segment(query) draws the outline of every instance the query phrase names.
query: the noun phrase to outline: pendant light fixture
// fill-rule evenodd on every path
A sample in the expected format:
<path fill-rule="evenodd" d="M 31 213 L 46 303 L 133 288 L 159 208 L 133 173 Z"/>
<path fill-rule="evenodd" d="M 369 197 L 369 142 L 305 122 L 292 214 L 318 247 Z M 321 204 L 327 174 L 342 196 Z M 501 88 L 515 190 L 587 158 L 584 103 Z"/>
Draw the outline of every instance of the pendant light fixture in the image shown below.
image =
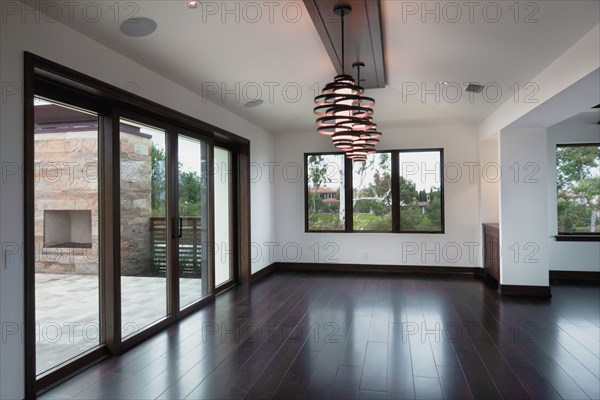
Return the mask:
<path fill-rule="evenodd" d="M 334 7 L 334 13 L 341 18 L 341 54 L 342 74 L 335 76 L 334 81 L 327 84 L 319 95 L 314 100 L 315 104 L 314 113 L 318 116 L 317 120 L 318 132 L 331 137 L 333 144 L 339 149 L 346 152 L 346 155 L 356 161 L 365 161 L 367 154 L 373 153 L 381 135 L 373 121 L 373 108 L 376 102 L 372 98 L 363 96 L 364 90 L 360 83 L 360 68 L 365 66 L 363 62 L 354 63 L 353 67 L 357 69 L 358 82 L 354 82 L 353 76 L 345 74 L 345 52 L 344 17 L 351 12 L 351 7 L 345 4 L 341 4 Z"/>
<path fill-rule="evenodd" d="M 364 122 L 355 125 L 353 129 L 359 133 L 358 138 L 353 141 L 351 147 L 346 154 L 347 156 L 357 162 L 365 162 L 368 154 L 372 154 L 376 152 L 375 145 L 379 143 L 379 138 L 383 135 L 376 131 L 377 126 L 372 121 L 372 116 L 366 117 Z M 360 69 L 366 65 L 362 62 L 355 62 L 353 66 L 357 71 L 357 80 L 359 87 L 361 82 L 360 75 Z M 359 107 L 360 105 L 360 99 L 359 101 Z"/>

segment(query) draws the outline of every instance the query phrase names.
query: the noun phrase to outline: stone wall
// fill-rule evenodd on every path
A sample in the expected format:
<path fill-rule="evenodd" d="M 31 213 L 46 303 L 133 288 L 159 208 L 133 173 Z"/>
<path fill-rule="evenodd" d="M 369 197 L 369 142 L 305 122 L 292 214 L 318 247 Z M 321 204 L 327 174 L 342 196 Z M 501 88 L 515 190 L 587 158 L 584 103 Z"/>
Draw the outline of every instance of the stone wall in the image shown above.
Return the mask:
<path fill-rule="evenodd" d="M 120 180 L 121 188 L 120 210 L 121 216 L 121 274 L 126 275 L 154 275 L 151 263 L 150 222 L 151 212 L 151 175 L 152 171 L 151 158 L 151 142 L 148 137 L 121 132 L 121 150 L 120 154 L 121 170 L 121 176 Z"/>
<path fill-rule="evenodd" d="M 36 272 L 72 274 L 97 274 L 99 261 L 99 207 L 98 150 L 97 131 L 89 132 L 39 133 L 35 135 L 34 151 L 35 157 L 35 220 Z M 149 269 L 150 244 L 149 221 L 151 210 L 151 141 L 147 136 L 123 133 L 121 147 L 121 246 L 122 274 L 127 275 L 140 275 L 153 274 Z M 44 213 L 48 210 L 91 210 L 91 246 L 70 247 L 44 241 Z M 73 242 L 79 242 L 78 237 L 73 237 Z"/>
<path fill-rule="evenodd" d="M 98 193 L 98 151 L 97 132 L 41 133 L 36 134 L 34 147 L 35 161 L 34 169 L 35 185 L 35 220 L 36 272 L 87 274 L 96 274 L 98 270 L 98 236 L 99 232 Z M 44 238 L 44 210 L 91 210 L 91 248 L 51 247 L 54 243 L 45 243 Z"/>

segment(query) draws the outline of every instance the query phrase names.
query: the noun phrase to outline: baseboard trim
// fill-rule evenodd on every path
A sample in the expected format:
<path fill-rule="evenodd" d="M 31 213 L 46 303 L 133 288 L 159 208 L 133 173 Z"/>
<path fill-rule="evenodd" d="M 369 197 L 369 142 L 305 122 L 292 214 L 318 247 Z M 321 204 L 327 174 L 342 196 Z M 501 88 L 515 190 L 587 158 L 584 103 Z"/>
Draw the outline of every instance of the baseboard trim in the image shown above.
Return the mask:
<path fill-rule="evenodd" d="M 392 274 L 419 275 L 437 275 L 454 276 L 458 275 L 467 276 L 485 276 L 483 268 L 473 267 L 456 267 L 401 265 L 354 264 L 330 263 L 305 263 L 275 262 L 251 275 L 251 282 L 259 281 L 275 271 L 329 272 L 342 273 Z M 498 284 L 498 291 L 501 295 L 514 296 L 522 296 L 546 298 L 551 298 L 551 290 L 550 286 L 531 286 Z M 570 271 L 550 271 L 552 278 L 552 273 L 559 272 L 572 272 Z"/>
<path fill-rule="evenodd" d="M 549 278 L 552 280 L 570 280 L 587 281 L 600 282 L 600 272 L 594 271 L 577 271 L 555 270 L 549 270 Z"/>
<path fill-rule="evenodd" d="M 275 270 L 293 271 L 330 272 L 363 273 L 382 274 L 416 274 L 447 275 L 469 275 L 480 276 L 483 268 L 471 267 L 458 267 L 424 266 L 402 265 L 353 264 L 331 263 L 287 263 L 277 262 Z"/>
<path fill-rule="evenodd" d="M 277 263 L 272 263 L 266 267 L 256 272 L 251 274 L 251 280 L 250 278 L 251 283 L 253 283 L 265 278 L 268 275 L 275 271 Z"/>
<path fill-rule="evenodd" d="M 551 286 L 534 286 L 512 285 L 498 284 L 498 291 L 501 295 L 512 296 L 517 296 L 538 297 L 547 298 L 551 297 Z"/>

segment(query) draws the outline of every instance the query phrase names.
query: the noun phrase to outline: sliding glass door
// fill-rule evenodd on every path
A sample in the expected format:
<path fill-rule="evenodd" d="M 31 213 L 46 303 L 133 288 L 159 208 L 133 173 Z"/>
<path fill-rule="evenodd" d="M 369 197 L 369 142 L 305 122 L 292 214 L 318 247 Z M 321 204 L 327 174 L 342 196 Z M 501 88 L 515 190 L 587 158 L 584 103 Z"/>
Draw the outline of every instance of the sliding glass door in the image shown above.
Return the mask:
<path fill-rule="evenodd" d="M 123 343 L 133 338 L 146 337 L 184 312 L 190 312 L 217 287 L 235 282 L 234 263 L 232 154 L 230 150 L 214 146 L 194 133 L 183 134 L 169 125 L 128 114 L 118 119 L 118 133 L 113 144 L 119 190 L 116 223 L 112 224 L 102 217 L 102 198 L 99 170 L 103 170 L 100 143 L 101 117 L 97 112 L 36 96 L 34 107 L 34 192 L 35 280 L 36 374 L 40 376 L 55 370 L 81 355 L 103 347 L 109 335 L 115 349 L 124 348 Z M 101 222 L 105 223 L 105 229 L 116 229 L 118 259 L 108 266 L 102 262 Z M 116 295 L 114 311 L 107 307 L 106 296 Z M 117 280 L 104 279 L 112 274 Z M 103 268 L 113 268 L 108 275 Z"/>
<path fill-rule="evenodd" d="M 100 188 L 98 183 L 99 141 L 98 114 L 75 106 L 35 96 L 34 103 L 34 137 L 33 144 L 34 202 L 33 206 L 35 259 L 35 373 L 40 376 L 103 344 L 100 301 L 99 222 L 101 217 L 99 206 Z"/>
<path fill-rule="evenodd" d="M 188 308 L 210 294 L 209 276 L 209 209 L 208 144 L 192 135 L 180 134 L 168 126 L 158 127 L 159 123 L 152 125 L 128 119 L 120 119 L 120 252 L 121 338 L 125 340 L 165 319 L 176 316 L 179 310 Z"/>
<path fill-rule="evenodd" d="M 120 123 L 119 161 L 120 165 L 120 254 L 121 338 L 126 338 L 165 318 L 168 314 L 168 282 L 167 277 L 169 254 L 167 227 L 167 179 L 166 170 L 168 154 L 166 144 L 167 135 L 164 129 L 121 118 Z"/>
<path fill-rule="evenodd" d="M 208 229 L 209 183 L 207 172 L 208 158 L 208 147 L 206 142 L 184 135 L 179 135 L 177 142 L 177 179 L 178 183 L 177 194 L 177 215 L 175 219 L 176 229 L 178 271 L 179 283 L 179 300 L 180 310 L 187 307 L 208 295 L 209 291 L 209 275 L 208 271 L 209 247 Z"/>
<path fill-rule="evenodd" d="M 240 275 L 245 283 L 250 281 L 250 262 L 237 254 L 243 243 L 250 250 L 249 203 L 236 198 L 240 192 L 249 199 L 249 180 L 238 179 L 236 167 L 243 166 L 248 177 L 249 159 L 249 142 L 239 137 L 123 92 L 116 96 L 114 87 L 91 80 L 80 74 L 70 78 L 72 72 L 28 55 L 26 59 L 25 118 L 25 241 L 24 245 L 25 281 L 25 342 L 27 399 L 107 355 L 119 354 L 163 329 L 169 324 L 198 309 L 216 293 L 235 285 Z M 232 211 L 242 203 L 246 205 L 239 214 Z M 48 77 L 55 68 L 56 81 Z M 42 67 L 33 67 L 35 60 Z"/>
<path fill-rule="evenodd" d="M 219 287 L 233 280 L 235 275 L 233 268 L 234 263 L 233 240 L 233 231 L 231 227 L 233 220 L 232 176 L 233 172 L 231 154 L 229 150 L 219 147 L 214 147 L 214 195 L 215 203 L 214 207 L 215 227 L 215 286 Z"/>

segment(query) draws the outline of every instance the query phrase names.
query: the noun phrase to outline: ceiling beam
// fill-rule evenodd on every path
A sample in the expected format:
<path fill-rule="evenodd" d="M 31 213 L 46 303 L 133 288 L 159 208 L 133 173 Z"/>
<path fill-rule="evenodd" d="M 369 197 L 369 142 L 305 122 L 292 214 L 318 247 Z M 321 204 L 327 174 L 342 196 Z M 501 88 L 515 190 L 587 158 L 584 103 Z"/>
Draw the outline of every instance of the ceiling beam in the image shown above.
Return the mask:
<path fill-rule="evenodd" d="M 386 82 L 383 50 L 381 9 L 380 0 L 341 0 L 337 2 L 329 0 L 303 0 L 335 69 L 338 74 L 344 72 L 356 76 L 352 68 L 352 63 L 360 61 L 366 64 L 361 71 L 361 80 L 363 88 L 384 88 Z M 334 7 L 339 4 L 346 4 L 352 7 L 350 14 L 344 17 L 345 31 L 345 64 L 342 68 L 341 41 L 341 28 L 340 17 L 334 14 Z"/>

